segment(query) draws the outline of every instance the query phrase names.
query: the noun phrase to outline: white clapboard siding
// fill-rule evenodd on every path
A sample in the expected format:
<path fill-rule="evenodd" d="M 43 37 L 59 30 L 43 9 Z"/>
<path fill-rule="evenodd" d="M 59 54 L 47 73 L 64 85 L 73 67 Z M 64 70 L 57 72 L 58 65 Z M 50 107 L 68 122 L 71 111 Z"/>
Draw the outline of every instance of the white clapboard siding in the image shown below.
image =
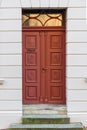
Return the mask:
<path fill-rule="evenodd" d="M 0 7 L 1 5 L 2 0 L 0 0 Z"/>
<path fill-rule="evenodd" d="M 69 43 L 66 45 L 67 49 L 65 50 L 67 50 L 67 54 L 79 54 L 79 55 L 83 54 L 87 54 L 87 44 L 82 42 L 83 43 Z"/>
<path fill-rule="evenodd" d="M 68 68 L 67 66 L 67 76 L 70 77 L 77 77 L 86 78 L 87 76 L 87 67 L 82 67 L 76 66 L 78 67 L 73 67 L 69 66 Z"/>
<path fill-rule="evenodd" d="M 67 30 L 77 30 L 75 31 L 79 30 L 79 31 L 83 30 L 87 30 L 87 24 L 86 20 L 68 20 L 67 23 Z"/>
<path fill-rule="evenodd" d="M 60 0 L 59 3 L 59 7 L 68 7 L 68 4 L 69 0 Z"/>
<path fill-rule="evenodd" d="M 14 113 L 13 110 L 11 114 L 9 113 L 10 114 L 4 113 L 1 114 L 0 112 L 0 120 L 1 118 L 0 123 L 0 129 L 3 130 L 5 128 L 9 128 L 9 125 L 15 123 L 20 123 L 22 115 L 18 110 L 18 113 Z"/>
<path fill-rule="evenodd" d="M 21 7 L 20 0 L 2 0 L 1 7 Z"/>
<path fill-rule="evenodd" d="M 0 80 L 3 80 L 3 84 L 0 84 L 0 91 L 3 90 L 22 90 L 22 78 L 2 78 L 4 79 L 0 78 Z"/>
<path fill-rule="evenodd" d="M 67 107 L 68 112 L 78 112 L 76 113 L 82 112 L 86 112 L 87 114 L 87 102 L 82 101 L 84 102 L 79 101 L 81 102 L 68 102 Z"/>
<path fill-rule="evenodd" d="M 84 126 L 87 126 L 87 113 L 86 112 L 82 113 L 80 111 L 79 115 L 78 113 L 72 114 L 74 113 L 69 113 L 68 115 L 70 118 L 70 122 L 73 122 L 71 123 L 76 122 L 82 122 Z"/>
<path fill-rule="evenodd" d="M 55 0 L 54 2 L 54 0 L 50 0 L 50 8 L 53 7 L 59 7 L 59 0 Z"/>
<path fill-rule="evenodd" d="M 22 44 L 20 43 L 0 43 L 0 55 L 3 54 L 1 55 L 6 54 L 21 54 L 22 52 Z"/>
<path fill-rule="evenodd" d="M 21 2 L 22 7 L 32 7 L 31 4 L 31 0 L 20 0 Z"/>
<path fill-rule="evenodd" d="M 67 89 L 71 90 L 69 89 L 76 90 L 74 89 L 83 90 L 87 90 L 87 82 L 85 78 L 78 78 L 80 79 L 76 78 L 67 78 L 66 83 L 66 84 Z"/>
<path fill-rule="evenodd" d="M 67 11 L 67 19 L 86 19 L 86 8 L 68 8 Z"/>
<path fill-rule="evenodd" d="M 0 32 L 0 42 L 21 42 L 22 40 L 22 35 L 21 37 L 22 33 L 23 32 L 19 31 L 12 32 L 14 31 L 10 32 Z"/>
<path fill-rule="evenodd" d="M 16 116 L 17 113 L 17 116 L 21 116 L 22 115 L 22 111 L 13 111 L 15 110 L 10 111 L 4 110 L 6 111 L 0 111 L 0 117 L 3 116 Z"/>
<path fill-rule="evenodd" d="M 87 55 L 67 55 L 67 65 L 81 65 L 79 66 L 84 65 L 82 66 L 87 65 L 87 61 L 86 58 L 87 60 Z"/>
<path fill-rule="evenodd" d="M 87 103 L 87 90 L 69 90 L 67 94 L 67 100 L 68 102 L 73 101 L 80 101 L 81 102 L 82 101 L 86 101 Z"/>
<path fill-rule="evenodd" d="M 22 101 L 0 101 L 0 111 L 8 111 L 6 110 L 11 111 L 21 111 L 22 109 Z"/>
<path fill-rule="evenodd" d="M 0 55 L 0 65 L 22 65 L 22 56 L 20 55 Z"/>
<path fill-rule="evenodd" d="M 31 6 L 35 8 L 36 7 L 40 7 L 40 0 L 35 1 L 37 0 L 31 0 Z"/>
<path fill-rule="evenodd" d="M 48 0 L 40 0 L 40 6 L 43 7 L 49 7 L 50 3 L 50 1 Z"/>
<path fill-rule="evenodd" d="M 74 31 L 68 31 L 67 34 L 67 42 L 87 42 L 87 32 L 85 31 L 76 31 L 78 32 Z"/>
<path fill-rule="evenodd" d="M 22 67 L 20 66 L 0 66 L 0 78 L 5 77 L 12 77 L 10 78 L 14 77 L 18 78 L 16 77 L 22 77 Z"/>
<path fill-rule="evenodd" d="M 21 19 L 21 8 L 0 8 L 0 19 Z"/>
<path fill-rule="evenodd" d="M 21 101 L 22 99 L 22 90 L 0 90 L 0 101 Z"/>
<path fill-rule="evenodd" d="M 86 5 L 86 0 L 69 0 L 69 7 L 78 7 L 76 8 L 81 7 L 85 7 Z"/>
<path fill-rule="evenodd" d="M 7 30 L 5 31 L 12 30 L 18 31 L 16 30 L 21 30 L 21 25 L 22 27 L 21 22 L 21 20 L 0 20 L 0 31 L 4 31 Z"/>

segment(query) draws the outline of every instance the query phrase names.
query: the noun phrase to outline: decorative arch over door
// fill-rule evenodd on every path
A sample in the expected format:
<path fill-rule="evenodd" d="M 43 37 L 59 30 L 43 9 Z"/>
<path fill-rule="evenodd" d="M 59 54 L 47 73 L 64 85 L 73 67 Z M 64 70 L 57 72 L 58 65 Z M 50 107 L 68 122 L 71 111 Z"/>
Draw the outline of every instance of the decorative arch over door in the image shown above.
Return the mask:
<path fill-rule="evenodd" d="M 49 104 L 64 104 L 66 103 L 65 78 L 65 52 L 65 27 L 64 23 L 65 17 L 64 10 L 60 11 L 56 10 L 24 10 L 23 13 L 23 47 L 22 45 L 23 51 L 23 77 L 23 103 L 26 104 L 46 103 Z"/>

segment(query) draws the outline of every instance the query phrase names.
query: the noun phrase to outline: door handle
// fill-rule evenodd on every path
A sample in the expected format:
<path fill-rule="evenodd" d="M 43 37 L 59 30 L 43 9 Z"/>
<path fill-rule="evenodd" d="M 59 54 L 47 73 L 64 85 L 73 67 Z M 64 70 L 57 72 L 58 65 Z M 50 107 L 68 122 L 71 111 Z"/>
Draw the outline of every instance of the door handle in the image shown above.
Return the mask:
<path fill-rule="evenodd" d="M 45 67 L 44 67 L 43 66 L 42 71 L 45 71 L 49 69 Z"/>
<path fill-rule="evenodd" d="M 35 52 L 35 49 L 33 48 L 29 48 L 28 47 L 27 52 Z"/>

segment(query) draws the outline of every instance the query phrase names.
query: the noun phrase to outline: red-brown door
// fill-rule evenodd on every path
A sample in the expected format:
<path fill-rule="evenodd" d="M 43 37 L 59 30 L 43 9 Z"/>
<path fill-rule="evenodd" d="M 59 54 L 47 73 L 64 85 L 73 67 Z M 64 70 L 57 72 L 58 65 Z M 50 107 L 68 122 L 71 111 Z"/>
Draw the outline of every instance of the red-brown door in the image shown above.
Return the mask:
<path fill-rule="evenodd" d="M 62 29 L 61 31 L 55 30 L 34 30 L 36 31 L 29 30 L 25 31 L 23 31 L 23 103 L 26 104 L 46 103 L 55 104 L 64 104 L 66 100 L 65 97 L 65 33 Z"/>

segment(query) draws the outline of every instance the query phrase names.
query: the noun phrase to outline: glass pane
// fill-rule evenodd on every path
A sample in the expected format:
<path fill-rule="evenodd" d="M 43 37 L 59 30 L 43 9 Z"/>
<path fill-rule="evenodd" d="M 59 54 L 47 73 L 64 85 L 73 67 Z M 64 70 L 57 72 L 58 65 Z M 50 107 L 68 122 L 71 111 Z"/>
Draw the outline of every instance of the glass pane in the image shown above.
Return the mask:
<path fill-rule="evenodd" d="M 28 20 L 28 17 L 26 15 L 22 15 L 22 23 L 23 23 Z"/>
<path fill-rule="evenodd" d="M 29 26 L 29 21 L 27 19 L 23 24 L 23 26 L 27 26 L 25 27 Z"/>
<path fill-rule="evenodd" d="M 47 15 L 43 14 L 41 14 L 37 19 L 41 21 L 42 25 L 43 27 L 45 23 L 49 18 Z"/>
<path fill-rule="evenodd" d="M 31 18 L 36 17 L 37 17 L 41 14 L 30 14 L 30 16 Z"/>
<path fill-rule="evenodd" d="M 29 22 L 29 26 L 42 26 L 42 24 L 40 23 L 41 22 L 36 19 L 30 19 Z"/>
<path fill-rule="evenodd" d="M 51 17 L 58 17 L 62 14 L 47 14 Z"/>
<path fill-rule="evenodd" d="M 45 13 L 41 12 L 39 13 L 29 13 L 31 14 L 27 13 L 22 15 L 22 22 L 23 26 L 63 26 L 63 17 L 62 13 L 51 13 L 53 14 L 49 13 L 43 12 Z"/>
<path fill-rule="evenodd" d="M 63 21 L 62 15 L 61 14 L 58 18 L 62 21 Z"/>
<path fill-rule="evenodd" d="M 62 26 L 62 22 L 57 19 L 50 19 L 50 20 L 46 22 L 45 26 Z"/>

